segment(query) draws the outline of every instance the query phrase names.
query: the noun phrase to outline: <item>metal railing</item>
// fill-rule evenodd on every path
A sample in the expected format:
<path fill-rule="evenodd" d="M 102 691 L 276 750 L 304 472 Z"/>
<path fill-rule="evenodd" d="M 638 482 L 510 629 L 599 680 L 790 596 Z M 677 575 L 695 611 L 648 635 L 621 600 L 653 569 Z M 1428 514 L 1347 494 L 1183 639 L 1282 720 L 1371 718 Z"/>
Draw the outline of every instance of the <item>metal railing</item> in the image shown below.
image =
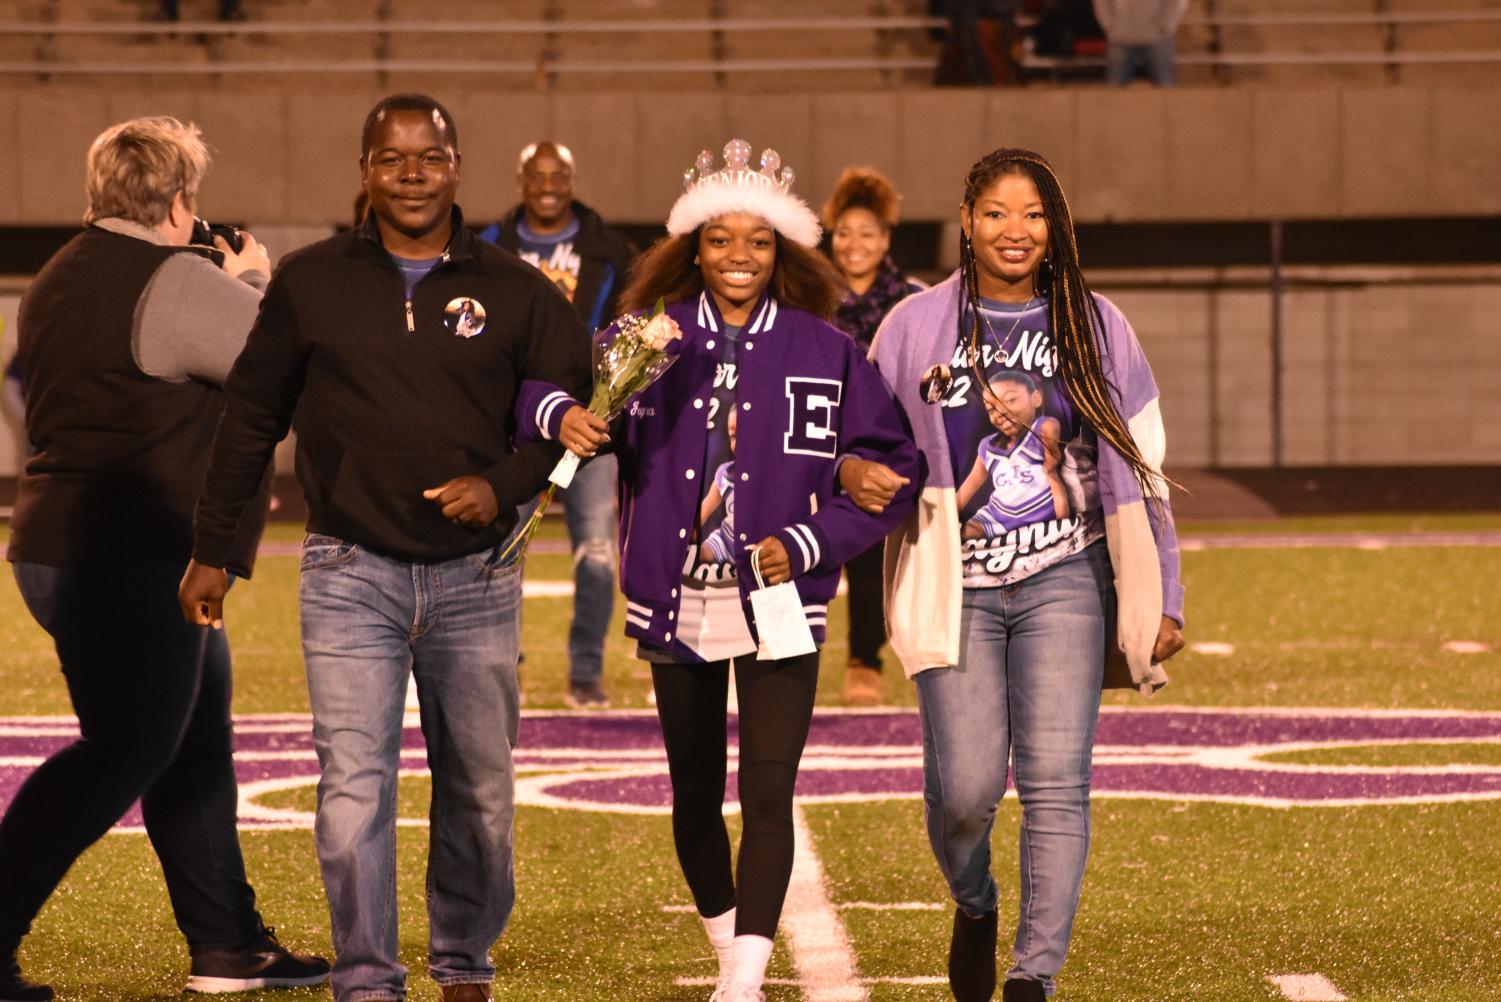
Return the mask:
<path fill-rule="evenodd" d="M 545 78 L 649 72 L 655 74 L 748 74 L 869 71 L 890 75 L 933 69 L 937 49 L 920 56 L 874 52 L 868 56 L 831 56 L 739 58 L 723 53 L 722 39 L 739 34 L 841 34 L 869 30 L 887 38 L 945 28 L 946 19 L 893 14 L 856 17 L 738 17 L 485 21 L 425 21 L 393 20 L 115 22 L 30 20 L 0 22 L 0 36 L 31 36 L 44 40 L 38 59 L 0 61 L 0 73 L 49 77 L 61 75 L 229 75 L 438 73 L 514 75 Z M 1179 51 L 1179 65 L 1207 66 L 1222 75 L 1234 67 L 1304 65 L 1356 65 L 1479 64 L 1501 63 L 1501 48 L 1405 51 L 1400 46 L 1400 28 L 1411 25 L 1501 23 L 1501 10 L 1388 11 L 1377 1 L 1370 12 L 1215 14 L 1211 0 L 1209 12 L 1185 20 L 1184 27 L 1209 29 L 1208 52 Z M 332 35 L 372 37 L 372 58 L 339 60 L 231 59 L 212 49 L 206 62 L 68 59 L 49 51 L 51 39 L 76 36 L 197 37 L 214 41 L 237 35 L 276 38 Z M 1374 27 L 1386 33 L 1382 52 L 1225 51 L 1224 29 L 1289 26 L 1324 28 Z M 557 53 L 556 43 L 570 36 L 706 35 L 715 41 L 710 58 L 568 58 Z M 485 35 L 528 36 L 542 43 L 536 57 L 500 59 L 396 58 L 384 54 L 392 36 L 443 36 L 472 38 Z M 1103 59 L 1089 56 L 1047 56 L 1028 53 L 1020 58 L 1023 69 L 1051 73 L 1101 66 Z"/>

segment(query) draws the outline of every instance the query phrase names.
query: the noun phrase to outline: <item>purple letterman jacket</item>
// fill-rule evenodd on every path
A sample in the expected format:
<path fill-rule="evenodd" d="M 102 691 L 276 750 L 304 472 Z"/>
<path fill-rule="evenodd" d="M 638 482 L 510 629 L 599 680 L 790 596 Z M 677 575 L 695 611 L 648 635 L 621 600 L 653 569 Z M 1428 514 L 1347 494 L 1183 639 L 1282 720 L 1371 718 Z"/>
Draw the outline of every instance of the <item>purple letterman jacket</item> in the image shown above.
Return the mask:
<path fill-rule="evenodd" d="M 827 613 L 843 564 L 878 541 L 908 517 L 923 482 L 920 460 L 906 417 L 853 338 L 802 310 L 783 307 L 765 294 L 740 334 L 737 368 L 736 533 L 742 546 L 737 571 L 747 620 L 756 633 L 747 596 L 755 587 L 748 548 L 766 536 L 777 535 L 790 557 L 794 578 L 816 642 L 824 640 Z M 627 600 L 627 635 L 679 653 L 692 653 L 674 640 L 683 568 L 691 548 L 705 469 L 707 414 L 720 355 L 721 318 L 711 296 L 703 294 L 666 307 L 684 335 L 667 349 L 681 357 L 659 380 L 633 399 L 613 436 L 620 474 L 621 586 Z M 838 461 L 849 455 L 882 462 L 910 481 L 879 516 L 862 511 L 838 489 Z M 556 438 L 573 400 L 553 385 L 528 381 L 518 397 L 518 438 Z M 606 344 L 616 333 L 613 325 L 598 336 Z"/>

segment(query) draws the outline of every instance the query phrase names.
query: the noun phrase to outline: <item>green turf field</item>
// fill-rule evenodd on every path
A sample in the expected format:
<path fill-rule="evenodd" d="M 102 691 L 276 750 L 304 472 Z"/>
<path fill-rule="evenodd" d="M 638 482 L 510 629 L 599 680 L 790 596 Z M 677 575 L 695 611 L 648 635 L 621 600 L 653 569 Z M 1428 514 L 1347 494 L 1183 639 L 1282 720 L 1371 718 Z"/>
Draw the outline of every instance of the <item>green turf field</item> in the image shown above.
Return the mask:
<path fill-rule="evenodd" d="M 1236 1002 L 1285 998 L 1267 976 L 1319 972 L 1354 1002 L 1483 1002 L 1501 998 L 1501 800 L 1280 809 L 1232 803 L 1101 797 L 1094 806 L 1095 842 L 1072 950 L 1059 982 L 1062 1002 Z M 1172 685 L 1151 702 L 1127 693 L 1107 695 L 1107 705 L 1148 706 L 1501 710 L 1501 547 L 1209 549 L 1184 552 L 1190 642 L 1225 645 L 1205 652 L 1186 651 L 1171 664 Z M 712 975 L 712 961 L 672 855 L 667 818 L 525 807 L 518 812 L 518 906 L 497 954 L 497 1000 L 706 1000 L 711 989 L 676 981 Z M 28 974 L 53 982 L 64 1000 L 158 999 L 177 996 L 187 963 L 148 844 L 139 834 L 110 835 L 82 858 L 41 916 L 21 955 Z M 920 800 L 894 800 L 804 806 L 830 901 L 843 923 L 860 977 L 933 980 L 942 974 L 951 912 L 923 833 Z M 236 657 L 237 713 L 306 712 L 296 628 L 295 557 L 264 557 L 253 581 L 235 586 L 226 611 Z M 247 831 L 242 840 L 264 914 L 290 945 L 328 951 L 327 915 L 309 831 Z M 0 716 L 63 714 L 69 709 L 51 650 L 5 575 L 0 577 L 0 641 L 7 650 Z M 533 598 L 525 606 L 523 679 L 530 709 L 562 706 L 569 600 Z M 1495 766 L 1500 745 L 1477 740 L 1363 746 L 1271 756 L 1281 761 L 1332 766 Z M 1497 531 L 1501 516 L 1325 519 L 1183 527 L 1184 533 Z M 438 998 L 425 973 L 423 899 L 424 829 L 402 828 L 400 838 L 401 937 L 415 1000 Z M 644 707 L 650 681 L 621 636 L 618 609 L 605 681 L 616 706 Z M 1015 850 L 1018 810 L 1010 797 L 1000 810 L 995 845 L 1004 930 L 1016 897 Z M 831 605 L 822 703 L 835 706 L 845 653 L 843 601 Z M 942 985 L 878 980 L 867 988 L 873 1002 L 948 999 Z M 569 574 L 566 554 L 531 557 L 528 578 L 561 579 Z M 401 816 L 425 816 L 426 779 L 403 780 Z M 784 981 L 797 976 L 788 948 L 780 939 L 771 975 Z M 311 808 L 311 790 L 268 795 L 273 805 Z M 889 701 L 912 704 L 911 685 L 888 672 Z M 806 998 L 797 987 L 777 982 L 767 989 L 771 1002 Z M 326 997 L 326 989 L 258 995 L 286 1000 Z"/>

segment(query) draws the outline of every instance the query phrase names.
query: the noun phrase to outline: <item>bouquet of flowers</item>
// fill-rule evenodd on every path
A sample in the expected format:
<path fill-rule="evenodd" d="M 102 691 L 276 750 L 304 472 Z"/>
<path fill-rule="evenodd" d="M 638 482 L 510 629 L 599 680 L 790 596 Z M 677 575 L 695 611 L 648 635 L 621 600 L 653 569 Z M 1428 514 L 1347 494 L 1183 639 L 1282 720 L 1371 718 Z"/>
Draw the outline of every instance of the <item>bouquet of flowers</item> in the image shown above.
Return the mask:
<path fill-rule="evenodd" d="M 596 350 L 594 387 L 587 410 L 608 422 L 618 417 L 631 397 L 650 387 L 678 358 L 665 350 L 671 341 L 681 339 L 681 329 L 665 314 L 663 301 L 659 299 L 647 316 L 626 315 L 616 320 L 617 335 L 608 345 Z M 570 450 L 562 458 L 549 476 L 550 483 L 533 514 L 501 556 L 504 561 L 519 547 L 522 554 L 559 488 L 569 486 L 582 458 Z"/>

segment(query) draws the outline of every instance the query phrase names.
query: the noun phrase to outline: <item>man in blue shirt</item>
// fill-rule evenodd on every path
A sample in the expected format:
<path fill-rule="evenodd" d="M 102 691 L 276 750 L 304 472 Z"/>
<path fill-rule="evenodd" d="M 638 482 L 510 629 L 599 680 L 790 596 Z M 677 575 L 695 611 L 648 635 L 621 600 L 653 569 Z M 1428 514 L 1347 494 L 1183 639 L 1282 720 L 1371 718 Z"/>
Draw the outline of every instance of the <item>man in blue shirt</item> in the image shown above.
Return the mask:
<path fill-rule="evenodd" d="M 523 148 L 518 158 L 517 183 L 523 200 L 503 220 L 480 231 L 480 236 L 512 251 L 542 271 L 567 296 L 591 333 L 609 324 L 616 317 L 616 300 L 635 250 L 621 235 L 608 228 L 597 213 L 573 197 L 576 163 L 568 146 L 542 141 Z M 561 491 L 574 560 L 574 613 L 569 638 L 569 688 L 566 700 L 571 707 L 602 708 L 609 705 L 602 683 L 604 642 L 613 610 L 616 567 L 616 460 L 603 455 L 582 466 L 568 489 Z"/>

